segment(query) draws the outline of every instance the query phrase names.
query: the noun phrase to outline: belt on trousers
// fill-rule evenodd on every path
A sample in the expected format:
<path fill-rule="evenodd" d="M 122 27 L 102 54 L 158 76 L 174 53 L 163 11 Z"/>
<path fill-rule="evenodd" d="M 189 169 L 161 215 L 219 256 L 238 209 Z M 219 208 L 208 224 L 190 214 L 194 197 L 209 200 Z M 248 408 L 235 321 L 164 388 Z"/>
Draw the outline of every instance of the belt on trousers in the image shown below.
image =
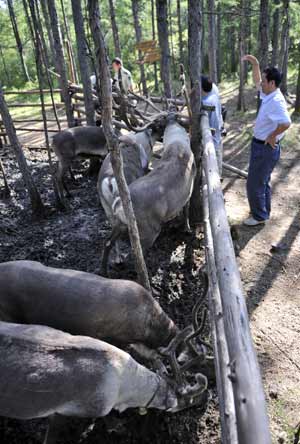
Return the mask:
<path fill-rule="evenodd" d="M 265 144 L 265 141 L 258 139 L 254 137 L 253 138 L 252 140 L 256 143 L 259 144 Z M 279 141 L 277 141 L 276 144 L 277 146 L 279 143 Z"/>

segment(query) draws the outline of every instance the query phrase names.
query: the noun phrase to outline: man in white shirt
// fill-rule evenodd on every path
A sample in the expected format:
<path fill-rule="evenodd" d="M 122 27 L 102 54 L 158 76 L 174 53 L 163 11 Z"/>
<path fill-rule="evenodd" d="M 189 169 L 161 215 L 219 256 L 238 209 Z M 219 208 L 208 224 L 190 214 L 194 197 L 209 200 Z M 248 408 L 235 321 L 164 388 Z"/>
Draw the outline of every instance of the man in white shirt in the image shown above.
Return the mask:
<path fill-rule="evenodd" d="M 128 94 L 128 91 L 132 91 L 133 89 L 132 75 L 131 75 L 130 71 L 129 71 L 123 67 L 122 60 L 119 58 L 115 58 L 112 62 L 112 67 L 115 73 L 113 80 L 113 84 L 117 83 L 119 86 L 120 90 L 126 94 Z"/>
<path fill-rule="evenodd" d="M 252 66 L 254 83 L 259 91 L 262 101 L 255 124 L 254 131 L 254 136 L 252 141 L 247 183 L 247 194 L 251 213 L 251 217 L 245 220 L 244 224 L 248 226 L 255 226 L 263 223 L 270 218 L 271 206 L 271 189 L 270 184 L 271 174 L 280 157 L 280 141 L 284 133 L 290 126 L 291 120 L 287 110 L 286 102 L 279 88 L 281 81 L 281 74 L 276 68 L 272 67 L 266 68 L 261 74 L 258 60 L 253 55 L 245 55 L 242 60 L 250 62 Z"/>
<path fill-rule="evenodd" d="M 216 85 L 213 84 L 211 80 L 208 79 L 208 77 L 201 75 L 202 95 L 202 102 L 204 105 L 213 106 L 215 107 L 214 111 L 209 111 L 208 114 L 210 127 L 214 130 L 213 138 L 216 154 L 218 165 L 219 172 L 220 178 L 222 175 L 222 168 L 223 148 L 222 141 L 221 132 L 223 125 L 222 112 L 221 105 L 218 93 L 218 89 Z"/>

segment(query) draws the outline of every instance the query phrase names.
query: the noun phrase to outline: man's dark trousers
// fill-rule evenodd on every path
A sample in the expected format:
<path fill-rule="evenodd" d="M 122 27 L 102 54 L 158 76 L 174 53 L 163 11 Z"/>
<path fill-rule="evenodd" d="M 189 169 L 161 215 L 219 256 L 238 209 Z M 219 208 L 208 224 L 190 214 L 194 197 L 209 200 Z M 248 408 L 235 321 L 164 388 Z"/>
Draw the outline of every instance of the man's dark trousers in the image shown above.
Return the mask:
<path fill-rule="evenodd" d="M 253 218 L 260 221 L 269 219 L 271 210 L 271 189 L 270 184 L 271 174 L 280 157 L 280 143 L 276 144 L 275 148 L 273 148 L 268 144 L 264 144 L 263 141 L 258 141 L 257 139 L 253 138 L 251 146 L 251 150 L 247 184 L 247 192 L 250 209 Z"/>

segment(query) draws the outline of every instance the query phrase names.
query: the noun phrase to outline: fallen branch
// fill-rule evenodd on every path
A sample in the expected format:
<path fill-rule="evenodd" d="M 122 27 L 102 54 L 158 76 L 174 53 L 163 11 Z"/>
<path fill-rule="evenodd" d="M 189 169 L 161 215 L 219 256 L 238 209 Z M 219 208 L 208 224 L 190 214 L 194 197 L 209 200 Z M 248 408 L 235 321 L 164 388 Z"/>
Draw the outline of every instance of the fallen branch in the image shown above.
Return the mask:
<path fill-rule="evenodd" d="M 248 173 L 245 171 L 238 169 L 238 168 L 224 162 L 222 163 L 224 168 L 225 169 L 235 173 L 240 176 L 246 178 L 248 177 Z"/>

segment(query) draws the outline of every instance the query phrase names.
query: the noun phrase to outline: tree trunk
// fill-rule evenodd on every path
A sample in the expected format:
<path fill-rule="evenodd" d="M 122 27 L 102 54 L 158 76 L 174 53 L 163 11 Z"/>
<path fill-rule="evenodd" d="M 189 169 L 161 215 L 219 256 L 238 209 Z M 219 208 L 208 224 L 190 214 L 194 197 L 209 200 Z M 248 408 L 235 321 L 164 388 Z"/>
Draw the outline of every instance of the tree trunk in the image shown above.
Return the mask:
<path fill-rule="evenodd" d="M 1 45 L 0 48 L 0 54 L 3 66 L 3 69 L 6 76 L 7 82 L 10 83 L 10 76 L 8 71 L 7 68 L 4 55 L 3 52 Z"/>
<path fill-rule="evenodd" d="M 190 212 L 190 218 L 192 223 L 196 224 L 202 222 L 203 216 L 201 201 L 201 192 L 200 190 L 202 181 L 201 172 L 201 158 L 202 154 L 201 141 L 200 120 L 201 102 L 201 71 L 202 67 L 201 62 L 201 46 L 202 24 L 201 4 L 200 4 L 199 0 L 188 0 L 188 38 L 189 60 L 189 68 L 191 83 L 191 109 L 192 113 L 191 132 L 191 147 L 194 154 L 196 164 L 197 172 L 194 184 L 194 187 L 191 199 Z"/>
<path fill-rule="evenodd" d="M 90 78 L 89 60 L 87 55 L 88 51 L 85 38 L 83 17 L 82 15 L 81 0 L 72 0 L 73 19 L 74 21 L 76 36 L 77 47 L 78 57 L 81 79 L 83 86 L 85 109 L 86 113 L 87 125 L 95 125 L 95 116 L 93 100 L 92 95 L 92 88 Z"/>
<path fill-rule="evenodd" d="M 121 58 L 121 49 L 119 37 L 118 27 L 116 21 L 115 11 L 114 0 L 109 0 L 109 5 L 111 21 L 113 36 L 115 52 L 115 56 Z"/>
<path fill-rule="evenodd" d="M 65 9 L 64 0 L 60 1 L 61 6 L 61 10 L 62 12 L 65 31 L 65 33 L 67 41 L 68 55 L 70 62 L 70 74 L 73 78 L 71 80 L 78 84 L 79 82 L 78 71 L 76 65 L 73 47 L 72 42 L 69 25 L 66 14 Z"/>
<path fill-rule="evenodd" d="M 245 53 L 246 31 L 246 22 L 247 18 L 245 16 L 246 12 L 245 4 L 245 0 L 240 0 L 240 11 L 241 15 L 240 18 L 239 41 L 239 65 L 240 69 L 239 76 L 239 92 L 237 109 L 240 111 L 246 111 L 244 91 L 245 77 L 246 68 L 245 63 L 246 62 L 242 62 L 242 58 Z"/>
<path fill-rule="evenodd" d="M 55 67 L 56 71 L 57 71 L 58 64 L 56 62 L 56 54 L 55 49 L 54 40 L 51 27 L 49 18 L 49 14 L 47 4 L 47 0 L 40 0 L 41 4 L 42 11 L 43 17 L 47 32 L 52 59 L 52 62 Z"/>
<path fill-rule="evenodd" d="M 151 289 L 147 271 L 140 242 L 138 229 L 133 209 L 129 191 L 124 174 L 118 139 L 113 129 L 112 122 L 112 98 L 110 72 L 109 72 L 106 49 L 104 40 L 100 25 L 98 0 L 88 0 L 89 15 L 91 30 L 94 41 L 96 53 L 96 59 L 101 79 L 100 88 L 101 92 L 101 96 L 103 127 L 111 155 L 111 159 L 113 170 L 117 183 L 126 218 L 128 222 L 128 228 L 132 249 L 134 254 L 137 274 L 140 284 L 150 291 Z"/>
<path fill-rule="evenodd" d="M 48 8 L 49 14 L 53 37 L 54 43 L 56 63 L 59 75 L 60 75 L 59 80 L 60 87 L 62 91 L 62 94 L 66 109 L 66 114 L 69 128 L 75 125 L 71 98 L 69 94 L 67 72 L 64 56 L 62 43 L 60 34 L 59 29 L 57 13 L 55 5 L 55 0 L 48 0 Z"/>
<path fill-rule="evenodd" d="M 155 23 L 155 9 L 154 0 L 151 0 L 151 9 L 152 27 L 152 39 L 155 40 L 156 40 Z M 158 76 L 157 71 L 158 71 L 156 62 L 154 62 L 154 73 L 155 87 L 155 91 L 158 91 L 159 88 L 158 83 Z"/>
<path fill-rule="evenodd" d="M 298 69 L 298 77 L 297 81 L 296 96 L 295 109 L 295 113 L 300 114 L 300 60 L 299 58 Z M 300 44 L 298 44 L 298 55 L 300 52 Z"/>
<path fill-rule="evenodd" d="M 171 64 L 173 69 L 173 73 L 174 79 L 176 76 L 175 57 L 174 44 L 173 39 L 173 35 L 172 16 L 172 0 L 168 0 L 168 8 L 169 26 L 170 43 L 171 47 Z"/>
<path fill-rule="evenodd" d="M 208 50 L 209 64 L 209 71 L 211 80 L 215 83 L 219 82 L 218 81 L 217 76 L 217 62 L 216 58 L 217 52 L 216 26 L 215 11 L 215 0 L 208 0 L 208 27 L 208 31 L 209 37 L 208 35 L 209 46 Z"/>
<path fill-rule="evenodd" d="M 287 80 L 288 64 L 288 60 L 290 40 L 289 34 L 290 26 L 289 4 L 289 0 L 283 0 L 284 18 L 285 16 L 284 22 L 282 28 L 282 36 L 281 59 L 281 64 L 282 80 L 280 89 L 283 94 L 286 95 L 288 91 L 287 90 Z"/>
<path fill-rule="evenodd" d="M 161 78 L 164 88 L 164 93 L 166 97 L 170 98 L 172 95 L 171 77 L 170 62 L 169 36 L 168 27 L 168 5 L 167 0 L 156 0 L 157 21 L 158 31 L 159 43 L 161 50 L 161 66 L 160 70 Z"/>
<path fill-rule="evenodd" d="M 136 42 L 139 43 L 142 41 L 142 32 L 140 23 L 139 18 L 140 8 L 141 4 L 140 0 L 132 0 L 131 2 L 132 6 L 132 10 L 134 21 L 135 32 L 136 38 Z M 146 82 L 145 69 L 144 64 L 140 64 L 140 68 L 141 80 L 143 92 L 144 95 L 147 95 L 147 87 Z M 141 60 L 142 58 L 142 54 L 140 50 L 138 52 L 138 59 Z"/>
<path fill-rule="evenodd" d="M 222 37 L 221 33 L 222 27 L 222 22 L 221 13 L 222 11 L 220 2 L 218 2 L 217 9 L 217 19 L 216 17 L 217 23 L 217 51 L 216 55 L 217 69 L 217 79 L 219 84 L 221 82 L 222 74 L 222 58 L 223 60 L 222 53 Z"/>
<path fill-rule="evenodd" d="M 269 35 L 269 21 L 268 4 L 268 0 L 260 0 L 260 7 L 259 30 L 259 59 L 261 70 L 265 69 L 268 65 L 269 55 L 268 51 Z"/>
<path fill-rule="evenodd" d="M 272 37 L 272 54 L 271 65 L 274 66 L 278 66 L 279 56 L 279 39 L 280 17 L 280 6 L 281 0 L 274 0 L 275 8 L 275 10 L 273 14 L 273 18 Z"/>
<path fill-rule="evenodd" d="M 236 31 L 235 26 L 236 25 L 232 24 L 229 29 L 229 34 L 228 38 L 229 46 L 228 54 L 230 54 L 230 73 L 235 74 L 237 70 L 236 50 Z"/>
<path fill-rule="evenodd" d="M 27 66 L 25 60 L 23 49 L 23 45 L 20 36 L 17 24 L 12 0 L 7 0 L 7 3 L 9 11 L 10 18 L 15 38 L 17 44 L 17 48 L 19 53 L 21 64 L 22 69 L 25 81 L 30 81 L 30 78 L 28 72 Z"/>
<path fill-rule="evenodd" d="M 179 49 L 180 63 L 184 64 L 184 60 L 183 41 L 183 33 L 181 19 L 181 0 L 177 0 L 177 17 L 178 29 L 179 45 Z"/>
<path fill-rule="evenodd" d="M 4 97 L 3 91 L 0 85 L 0 111 L 2 118 L 3 123 L 11 145 L 14 151 L 22 176 L 26 187 L 28 191 L 31 202 L 32 210 L 35 215 L 41 215 L 44 209 L 39 192 L 38 191 L 33 180 L 29 169 L 20 143 L 17 137 L 12 118 L 10 114 L 6 103 Z"/>

